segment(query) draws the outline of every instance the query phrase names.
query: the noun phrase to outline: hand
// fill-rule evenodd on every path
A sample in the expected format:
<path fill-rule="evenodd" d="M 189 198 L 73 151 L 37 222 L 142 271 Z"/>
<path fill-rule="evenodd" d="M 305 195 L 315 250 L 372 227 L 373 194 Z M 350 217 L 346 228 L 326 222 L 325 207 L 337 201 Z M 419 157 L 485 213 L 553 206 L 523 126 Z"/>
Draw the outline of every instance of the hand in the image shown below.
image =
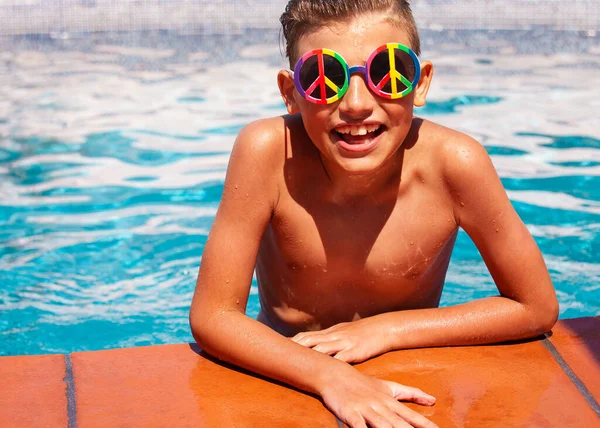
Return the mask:
<path fill-rule="evenodd" d="M 327 329 L 319 331 L 302 332 L 291 338 L 294 342 L 322 353 L 330 355 L 337 359 L 348 363 L 352 362 L 357 363 L 391 350 L 389 342 L 389 328 L 378 321 L 377 317 L 373 317 L 351 322 L 337 324 Z"/>
<path fill-rule="evenodd" d="M 353 371 L 344 371 L 343 376 L 336 376 L 335 380 L 329 382 L 320 393 L 327 407 L 342 421 L 352 428 L 367 428 L 367 423 L 371 428 L 394 427 L 438 428 L 436 424 L 396 400 L 410 401 L 423 405 L 431 406 L 435 404 L 435 398 L 416 388 L 406 386 L 393 382 L 378 379 L 364 375 L 351 367 L 347 367 Z"/>

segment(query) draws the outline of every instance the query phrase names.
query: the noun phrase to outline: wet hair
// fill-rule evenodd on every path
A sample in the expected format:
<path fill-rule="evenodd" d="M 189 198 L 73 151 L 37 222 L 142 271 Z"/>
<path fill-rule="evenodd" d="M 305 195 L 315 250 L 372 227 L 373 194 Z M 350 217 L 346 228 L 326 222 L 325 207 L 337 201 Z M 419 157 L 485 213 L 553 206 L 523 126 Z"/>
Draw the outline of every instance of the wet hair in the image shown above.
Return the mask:
<path fill-rule="evenodd" d="M 287 5 L 285 11 L 280 18 L 286 50 L 286 54 L 290 61 L 290 67 L 294 65 L 299 55 L 297 51 L 298 40 L 318 28 L 328 24 L 342 22 L 365 13 L 373 12 L 386 13 L 387 21 L 406 31 L 409 38 L 412 50 L 418 55 L 420 54 L 420 42 L 418 32 L 408 0 L 290 0 Z"/>

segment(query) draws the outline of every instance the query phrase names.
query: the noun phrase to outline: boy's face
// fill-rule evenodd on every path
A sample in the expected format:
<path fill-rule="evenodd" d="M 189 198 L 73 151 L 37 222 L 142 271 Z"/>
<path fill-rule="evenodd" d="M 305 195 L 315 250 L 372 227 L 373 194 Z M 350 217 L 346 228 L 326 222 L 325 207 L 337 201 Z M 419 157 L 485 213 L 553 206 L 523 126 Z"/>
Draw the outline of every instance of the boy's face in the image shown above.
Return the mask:
<path fill-rule="evenodd" d="M 419 85 L 408 96 L 393 100 L 383 98 L 371 92 L 362 74 L 354 74 L 350 77 L 349 88 L 341 100 L 327 105 L 314 104 L 304 99 L 293 86 L 293 79 L 287 74 L 279 74 L 279 84 L 289 112 L 300 111 L 305 128 L 310 138 L 320 151 L 329 167 L 340 168 L 349 173 L 369 173 L 377 170 L 396 153 L 410 130 L 413 114 L 413 105 L 423 105 L 432 73 L 431 63 L 425 62 L 421 65 L 422 75 Z M 337 23 L 322 27 L 299 39 L 298 52 L 300 56 L 313 49 L 328 48 L 342 55 L 349 65 L 364 65 L 370 54 L 377 48 L 387 43 L 394 42 L 403 44 L 410 47 L 410 41 L 406 32 L 387 22 L 383 14 L 364 14 L 346 23 Z M 352 136 L 351 133 L 362 133 L 369 131 L 365 136 Z"/>

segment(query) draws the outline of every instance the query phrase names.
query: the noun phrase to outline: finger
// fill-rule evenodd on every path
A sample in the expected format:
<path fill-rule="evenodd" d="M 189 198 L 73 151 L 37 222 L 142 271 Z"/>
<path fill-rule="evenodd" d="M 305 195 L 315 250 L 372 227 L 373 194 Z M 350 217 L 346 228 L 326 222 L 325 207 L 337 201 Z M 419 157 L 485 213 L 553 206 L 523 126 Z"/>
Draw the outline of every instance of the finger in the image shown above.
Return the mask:
<path fill-rule="evenodd" d="M 291 340 L 297 343 L 301 344 L 302 341 L 307 337 L 311 336 L 312 332 L 302 332 L 295 335 L 295 336 L 291 338 Z"/>
<path fill-rule="evenodd" d="M 329 335 L 325 334 L 314 334 L 310 335 L 306 335 L 295 342 L 306 347 L 313 347 L 319 343 L 328 342 L 334 340 Z"/>
<path fill-rule="evenodd" d="M 345 419 L 346 424 L 351 428 L 367 428 L 366 422 L 365 421 L 363 417 L 358 413 L 354 413 L 354 414 L 350 416 Z"/>
<path fill-rule="evenodd" d="M 388 420 L 375 410 L 371 408 L 370 410 L 364 413 L 364 418 L 371 428 L 395 428 Z"/>
<path fill-rule="evenodd" d="M 396 402 L 393 410 L 397 414 L 412 427 L 419 428 L 439 428 L 436 424 L 417 412 L 398 402 Z"/>
<path fill-rule="evenodd" d="M 407 386 L 399 384 L 395 382 L 387 381 L 383 381 L 391 388 L 392 392 L 394 398 L 398 400 L 409 401 L 414 402 L 418 404 L 430 406 L 434 405 L 436 401 L 436 398 L 417 388 Z"/>
<path fill-rule="evenodd" d="M 352 348 L 348 349 L 345 349 L 332 356 L 341 361 L 348 363 L 359 363 L 364 361 L 368 358 L 368 354 L 366 357 L 361 351 L 357 351 L 356 348 Z"/>
<path fill-rule="evenodd" d="M 337 359 L 344 362 L 353 362 L 352 357 L 352 355 L 347 351 L 343 350 L 333 355 L 333 358 Z"/>
<path fill-rule="evenodd" d="M 312 349 L 325 354 L 330 355 L 337 353 L 344 349 L 344 345 L 343 341 L 333 341 L 320 343 L 312 347 Z"/>
<path fill-rule="evenodd" d="M 378 408 L 377 410 L 385 419 L 388 422 L 395 428 L 409 428 L 412 426 L 397 414 L 397 413 L 390 409 L 383 407 L 385 408 Z"/>
<path fill-rule="evenodd" d="M 301 332 L 292 337 L 291 340 L 298 343 L 298 342 L 306 337 L 307 337 L 326 334 L 332 331 L 336 326 L 335 325 L 326 329 L 315 331 L 307 331 Z"/>
<path fill-rule="evenodd" d="M 308 334 L 311 334 L 308 332 L 302 332 L 297 334 L 291 338 L 292 341 L 297 342 L 303 338 Z"/>

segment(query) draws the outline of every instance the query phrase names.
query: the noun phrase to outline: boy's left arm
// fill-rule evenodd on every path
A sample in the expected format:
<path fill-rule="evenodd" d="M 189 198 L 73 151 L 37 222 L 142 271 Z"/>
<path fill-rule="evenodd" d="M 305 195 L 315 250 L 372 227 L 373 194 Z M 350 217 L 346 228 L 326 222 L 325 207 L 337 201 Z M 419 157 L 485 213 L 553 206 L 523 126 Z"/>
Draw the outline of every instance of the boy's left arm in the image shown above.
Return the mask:
<path fill-rule="evenodd" d="M 550 330 L 558 318 L 558 304 L 548 271 L 535 241 L 513 208 L 485 149 L 476 141 L 462 135 L 446 149 L 445 175 L 453 201 L 456 221 L 468 234 L 477 246 L 498 288 L 500 295 L 449 307 L 391 312 L 353 322 L 338 324 L 324 331 L 300 333 L 292 340 L 347 362 L 359 362 L 393 349 L 492 343 L 534 337 Z"/>

